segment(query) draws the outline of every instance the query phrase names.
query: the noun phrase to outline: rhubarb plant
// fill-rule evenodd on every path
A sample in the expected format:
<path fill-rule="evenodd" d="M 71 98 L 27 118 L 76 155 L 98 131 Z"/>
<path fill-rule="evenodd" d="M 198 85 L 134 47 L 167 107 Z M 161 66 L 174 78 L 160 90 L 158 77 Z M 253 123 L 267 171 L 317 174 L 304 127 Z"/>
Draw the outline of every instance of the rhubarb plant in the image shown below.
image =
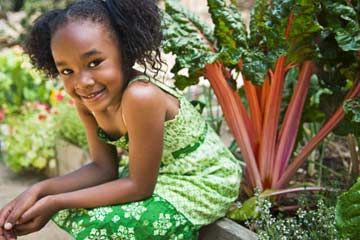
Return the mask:
<path fill-rule="evenodd" d="M 176 61 L 172 71 L 175 75 L 175 83 L 178 88 L 182 89 L 190 85 L 196 84 L 202 75 L 209 81 L 221 107 L 226 121 L 240 149 L 246 164 L 244 186 L 243 190 L 250 195 L 255 187 L 261 189 L 281 189 L 287 186 L 292 177 L 315 147 L 341 122 L 344 116 L 343 102 L 356 98 L 360 93 L 359 69 L 360 65 L 360 26 L 359 17 L 360 1 L 340 0 L 306 0 L 302 1 L 292 0 L 260 0 L 256 1 L 249 28 L 244 25 L 240 12 L 231 2 L 223 0 L 207 0 L 213 27 L 207 24 L 192 13 L 180 6 L 176 0 L 166 0 L 163 26 L 165 39 L 163 45 L 165 52 L 171 52 L 176 55 Z M 339 96 L 336 100 L 317 134 L 293 157 L 293 152 L 296 147 L 296 137 L 303 121 L 303 109 L 307 100 L 310 83 L 313 78 L 317 78 L 319 83 L 317 87 L 328 95 Z M 284 109 L 284 88 L 290 72 L 295 73 L 295 87 Z M 243 83 L 241 91 L 237 88 L 236 75 L 242 76 Z M 181 75 L 182 69 L 188 69 L 188 75 Z M 244 96 L 239 95 L 244 91 Z M 246 104 L 241 99 L 246 99 Z"/>

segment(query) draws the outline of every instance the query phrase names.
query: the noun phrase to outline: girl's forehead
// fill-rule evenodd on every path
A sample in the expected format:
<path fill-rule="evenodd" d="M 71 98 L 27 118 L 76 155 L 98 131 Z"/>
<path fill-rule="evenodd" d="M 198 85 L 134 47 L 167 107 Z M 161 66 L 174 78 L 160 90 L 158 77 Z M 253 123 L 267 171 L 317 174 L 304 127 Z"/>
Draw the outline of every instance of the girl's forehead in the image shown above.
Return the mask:
<path fill-rule="evenodd" d="M 66 41 L 79 42 L 92 42 L 107 41 L 111 40 L 110 33 L 107 28 L 103 24 L 89 21 L 76 21 L 70 22 L 62 26 L 52 35 L 51 40 L 51 45 L 59 43 L 60 45 Z"/>
<path fill-rule="evenodd" d="M 51 39 L 51 48 L 55 58 L 60 54 L 65 52 L 71 55 L 75 54 L 80 51 L 84 51 L 95 48 L 98 49 L 107 49 L 112 47 L 117 46 L 116 43 L 106 27 L 103 24 L 89 21 L 73 21 L 75 22 L 70 22 L 59 28 L 53 35 Z"/>

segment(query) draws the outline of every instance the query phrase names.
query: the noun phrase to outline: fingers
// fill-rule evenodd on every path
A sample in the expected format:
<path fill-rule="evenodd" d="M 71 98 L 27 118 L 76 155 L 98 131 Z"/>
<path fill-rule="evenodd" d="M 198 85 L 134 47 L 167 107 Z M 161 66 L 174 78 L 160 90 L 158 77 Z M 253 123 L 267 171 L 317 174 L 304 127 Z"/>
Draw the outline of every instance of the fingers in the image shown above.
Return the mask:
<path fill-rule="evenodd" d="M 7 240 L 5 238 L 4 231 L 1 226 L 0 229 L 0 240 Z"/>
<path fill-rule="evenodd" d="M 0 228 L 0 240 L 16 240 L 17 238 L 17 237 L 14 231 L 6 231 L 2 228 Z"/>
<path fill-rule="evenodd" d="M 5 220 L 5 224 L 3 225 L 6 231 L 7 230 L 11 230 L 15 225 L 19 219 L 20 217 L 26 210 L 24 207 L 20 208 L 21 207 L 17 207 L 13 209 L 12 210 L 8 215 Z"/>
<path fill-rule="evenodd" d="M 35 217 L 36 209 L 36 207 L 33 207 L 29 209 L 22 215 L 18 221 L 19 224 L 23 224 L 28 222 Z"/>
<path fill-rule="evenodd" d="M 30 222 L 23 224 L 16 225 L 15 228 L 17 235 L 20 236 L 24 235 L 40 230 L 39 228 L 38 230 L 38 225 L 39 225 L 37 221 L 30 221 Z"/>
<path fill-rule="evenodd" d="M 13 208 L 14 203 L 12 202 L 8 204 L 5 207 L 0 210 L 0 227 L 3 227 L 5 223 L 6 218 L 8 217 Z"/>
<path fill-rule="evenodd" d="M 5 239 L 10 240 L 16 240 L 17 238 L 17 237 L 14 231 L 13 230 L 11 231 L 5 231 L 5 235 L 4 233 Z"/>

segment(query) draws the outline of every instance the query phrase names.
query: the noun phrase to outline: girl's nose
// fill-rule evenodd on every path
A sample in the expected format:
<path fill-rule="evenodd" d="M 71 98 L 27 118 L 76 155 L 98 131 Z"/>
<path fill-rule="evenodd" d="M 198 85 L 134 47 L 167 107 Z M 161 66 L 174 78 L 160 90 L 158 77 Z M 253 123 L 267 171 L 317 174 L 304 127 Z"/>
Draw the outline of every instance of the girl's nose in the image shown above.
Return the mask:
<path fill-rule="evenodd" d="M 76 82 L 76 86 L 77 84 L 78 88 L 87 88 L 92 87 L 95 83 L 95 82 L 91 75 L 86 73 L 81 73 L 77 81 Z"/>

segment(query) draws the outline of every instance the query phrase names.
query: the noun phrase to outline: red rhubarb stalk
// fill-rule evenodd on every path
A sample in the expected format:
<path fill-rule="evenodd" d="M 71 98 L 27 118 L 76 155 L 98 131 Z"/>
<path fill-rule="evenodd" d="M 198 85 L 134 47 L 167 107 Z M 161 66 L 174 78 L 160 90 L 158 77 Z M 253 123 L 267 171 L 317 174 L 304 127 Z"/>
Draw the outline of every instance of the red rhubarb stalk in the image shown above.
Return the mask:
<path fill-rule="evenodd" d="M 306 158 L 327 135 L 329 133 L 336 127 L 339 122 L 343 119 L 344 115 L 343 102 L 332 116 L 324 125 L 319 131 L 316 136 L 315 136 L 305 145 L 301 151 L 295 158 L 291 164 L 288 167 L 277 183 L 276 182 L 275 188 L 278 189 L 282 188 L 289 182 L 291 178 L 295 173 L 298 168 L 302 165 Z M 360 82 L 357 82 L 349 93 L 346 97 L 345 100 L 353 98 L 360 95 Z"/>
<path fill-rule="evenodd" d="M 263 129 L 259 151 L 259 162 L 260 174 L 262 178 L 262 182 L 265 189 L 271 187 L 271 174 L 273 165 L 272 163 L 275 157 L 275 151 L 277 132 L 278 123 L 280 112 L 280 106 L 282 95 L 284 79 L 285 56 L 280 56 L 277 61 L 273 78 L 271 78 L 271 83 L 269 96 L 268 100 L 266 104 L 265 114 L 263 122 L 264 124 L 262 129 Z"/>
<path fill-rule="evenodd" d="M 220 63 L 216 63 L 206 65 L 204 73 L 205 76 L 209 81 L 212 86 L 221 106 L 225 118 L 228 123 L 241 150 L 245 160 L 247 167 L 251 173 L 249 175 L 252 186 L 256 186 L 261 189 L 262 189 L 261 179 L 257 167 L 256 161 L 252 150 L 250 137 L 247 131 L 246 126 L 243 115 L 241 115 L 238 109 L 238 104 L 235 99 L 233 91 L 226 81 L 226 80 L 222 72 L 222 67 Z"/>
<path fill-rule="evenodd" d="M 285 170 L 292 153 L 294 146 L 303 110 L 303 108 L 306 98 L 309 86 L 310 80 L 315 68 L 315 64 L 310 61 L 306 61 L 302 65 L 298 79 L 297 84 L 286 111 L 281 130 L 279 136 L 279 144 L 276 155 L 272 183 L 273 186 Z"/>

